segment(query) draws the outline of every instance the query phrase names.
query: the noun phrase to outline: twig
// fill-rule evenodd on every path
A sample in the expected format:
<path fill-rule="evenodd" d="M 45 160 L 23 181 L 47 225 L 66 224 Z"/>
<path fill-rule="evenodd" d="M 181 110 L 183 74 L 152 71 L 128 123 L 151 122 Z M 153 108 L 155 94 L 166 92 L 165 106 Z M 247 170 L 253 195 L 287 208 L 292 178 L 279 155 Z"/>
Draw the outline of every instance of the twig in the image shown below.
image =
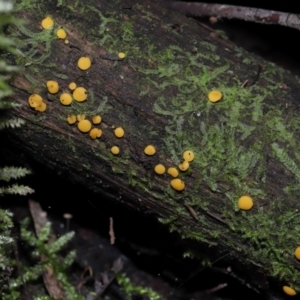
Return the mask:
<path fill-rule="evenodd" d="M 109 232 L 110 238 L 110 243 L 112 246 L 115 242 L 115 236 L 113 226 L 113 219 L 111 216 L 109 220 L 110 220 Z"/>
<path fill-rule="evenodd" d="M 269 24 L 275 24 L 290 27 L 295 29 L 300 30 L 300 15 L 283 12 L 281 12 L 256 8 L 238 6 L 218 4 L 199 3 L 185 2 L 176 1 L 174 2 L 168 3 L 168 6 L 183 13 L 187 15 L 196 17 L 215 16 L 219 18 L 236 19 L 258 23 Z"/>
<path fill-rule="evenodd" d="M 211 294 L 216 292 L 219 291 L 219 290 L 224 288 L 227 287 L 228 284 L 227 283 L 223 283 L 221 284 L 220 284 L 213 288 L 205 291 L 207 294 Z"/>

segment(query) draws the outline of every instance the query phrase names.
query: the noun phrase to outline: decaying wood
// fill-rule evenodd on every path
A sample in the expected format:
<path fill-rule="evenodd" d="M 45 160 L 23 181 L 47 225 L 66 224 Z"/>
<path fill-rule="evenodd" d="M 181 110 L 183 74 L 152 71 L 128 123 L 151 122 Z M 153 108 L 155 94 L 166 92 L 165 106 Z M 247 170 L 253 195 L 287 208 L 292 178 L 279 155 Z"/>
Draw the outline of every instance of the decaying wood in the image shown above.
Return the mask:
<path fill-rule="evenodd" d="M 24 72 L 11 80 L 15 93 L 14 99 L 23 105 L 12 113 L 27 120 L 26 125 L 10 134 L 16 145 L 40 162 L 72 181 L 105 196 L 106 201 L 118 202 L 140 213 L 146 213 L 161 221 L 189 241 L 189 248 L 214 262 L 216 257 L 226 260 L 245 283 L 261 294 L 269 290 L 269 278 L 277 279 L 279 288 L 284 283 L 297 288 L 300 277 L 297 272 L 300 268 L 293 255 L 293 251 L 300 239 L 298 184 L 300 173 L 298 169 L 300 132 L 298 80 L 281 69 L 239 49 L 233 48 L 224 41 L 211 36 L 211 31 L 198 27 L 193 21 L 163 8 L 152 1 L 126 1 L 126 8 L 118 2 L 96 1 L 78 4 L 66 0 L 59 8 L 47 1 L 39 1 L 38 9 L 18 10 L 17 16 L 28 20 L 27 27 L 9 28 L 8 33 L 16 37 L 24 54 L 23 58 L 11 58 L 24 66 Z M 169 167 L 179 165 L 183 152 L 188 149 L 195 151 L 195 158 L 188 171 L 179 173 L 186 186 L 183 192 L 174 191 L 170 185 L 171 176 L 158 175 L 152 170 L 159 162 Z M 69 108 L 60 104 L 58 95 L 48 95 L 45 85 L 47 80 L 58 80 L 61 91 L 69 91 L 68 84 L 73 81 L 87 89 L 89 98 L 83 103 L 73 103 Z M 97 114 L 102 116 L 101 128 L 103 133 L 100 139 L 94 140 L 78 131 L 77 125 L 69 125 L 65 119 L 72 114 L 85 114 L 88 119 Z M 55 38 L 55 30 L 47 37 L 40 27 L 41 18 L 49 14 L 55 21 L 55 29 L 61 26 L 67 30 L 69 45 Z M 27 99 L 31 93 L 41 94 L 48 106 L 46 113 L 38 113 L 28 106 Z M 254 197 L 253 210 L 241 212 L 237 206 L 237 199 L 245 193 Z M 80 56 L 89 56 L 93 62 L 90 70 L 82 71 L 76 66 Z M 221 90 L 224 98 L 219 102 L 210 104 L 206 94 L 215 89 Z M 158 150 L 154 156 L 145 155 L 143 149 L 151 143 Z M 114 137 L 114 129 L 121 125 L 125 131 L 124 138 Z M 121 148 L 120 154 L 115 156 L 110 153 L 110 148 L 115 145 Z M 117 57 L 119 51 L 127 54 L 124 60 L 106 59 Z M 255 83 L 242 86 L 243 82 L 251 82 L 254 77 Z M 262 69 L 257 78 L 257 68 Z"/>
<path fill-rule="evenodd" d="M 190 16 L 201 17 L 214 16 L 218 18 L 236 19 L 258 23 L 265 24 L 271 24 L 280 25 L 300 30 L 300 14 L 295 14 L 289 13 L 270 10 L 262 9 L 250 7 L 238 6 L 223 4 L 217 4 L 197 2 L 185 2 L 176 1 L 172 2 L 167 2 L 168 6 Z"/>

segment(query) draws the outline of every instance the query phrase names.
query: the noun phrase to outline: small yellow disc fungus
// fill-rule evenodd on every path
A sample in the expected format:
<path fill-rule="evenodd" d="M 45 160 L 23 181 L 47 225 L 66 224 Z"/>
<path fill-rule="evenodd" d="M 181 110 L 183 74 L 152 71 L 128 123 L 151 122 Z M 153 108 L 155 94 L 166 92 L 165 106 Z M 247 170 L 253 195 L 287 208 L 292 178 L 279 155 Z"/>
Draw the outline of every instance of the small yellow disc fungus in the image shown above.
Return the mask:
<path fill-rule="evenodd" d="M 73 96 L 74 100 L 79 101 L 77 102 L 82 102 L 86 100 L 87 98 L 87 90 L 85 88 L 81 87 L 77 87 L 73 92 Z"/>
<path fill-rule="evenodd" d="M 221 100 L 222 96 L 222 93 L 221 92 L 217 90 L 215 90 L 211 91 L 208 95 L 208 99 L 212 102 L 219 102 L 217 101 Z"/>
<path fill-rule="evenodd" d="M 65 39 L 64 43 L 67 44 L 69 44 L 69 40 Z"/>
<path fill-rule="evenodd" d="M 95 124 L 100 124 L 102 120 L 101 116 L 97 115 L 95 116 L 93 116 L 92 119 L 92 123 Z"/>
<path fill-rule="evenodd" d="M 63 29 L 58 29 L 56 35 L 57 33 L 57 37 L 60 39 L 65 39 L 67 35 L 65 30 Z"/>
<path fill-rule="evenodd" d="M 176 178 L 176 179 L 171 180 L 171 184 L 172 188 L 178 191 L 181 191 L 185 189 L 185 185 L 184 181 L 183 181 L 180 179 Z"/>
<path fill-rule="evenodd" d="M 168 167 L 167 173 L 173 177 L 175 178 L 178 177 L 179 173 L 177 169 L 174 167 L 170 167 L 169 169 Z"/>
<path fill-rule="evenodd" d="M 35 107 L 35 110 L 41 112 L 47 111 L 46 110 L 47 106 L 45 102 L 42 102 L 39 106 Z"/>
<path fill-rule="evenodd" d="M 155 154 L 156 152 L 156 150 L 154 146 L 153 145 L 149 145 L 145 147 L 144 152 L 145 154 L 150 156 Z"/>
<path fill-rule="evenodd" d="M 97 128 L 93 128 L 89 133 L 90 137 L 93 139 L 95 139 L 101 137 L 102 133 L 102 130 Z"/>
<path fill-rule="evenodd" d="M 297 259 L 300 260 L 300 247 L 298 246 L 295 250 L 294 254 Z"/>
<path fill-rule="evenodd" d="M 119 154 L 120 150 L 119 147 L 115 146 L 114 145 L 111 149 L 111 153 L 115 155 Z"/>
<path fill-rule="evenodd" d="M 83 57 L 79 58 L 78 62 L 78 66 L 81 70 L 85 70 L 89 69 L 91 65 L 91 61 L 89 57 Z"/>
<path fill-rule="evenodd" d="M 117 127 L 114 131 L 115 136 L 119 138 L 122 138 L 124 135 L 124 131 L 122 127 Z"/>
<path fill-rule="evenodd" d="M 71 90 L 75 90 L 77 86 L 75 82 L 71 82 L 69 85 L 69 89 Z"/>
<path fill-rule="evenodd" d="M 80 131 L 85 133 L 90 131 L 92 126 L 91 122 L 88 120 L 81 120 L 80 122 L 79 120 L 78 127 L 78 128 Z"/>
<path fill-rule="evenodd" d="M 163 164 L 160 164 L 156 165 L 154 169 L 156 173 L 160 175 L 164 174 L 166 169 L 165 166 L 161 165 Z"/>
<path fill-rule="evenodd" d="M 72 125 L 72 124 L 76 123 L 77 119 L 75 115 L 71 115 L 67 117 L 67 120 L 68 124 Z"/>
<path fill-rule="evenodd" d="M 295 296 L 297 294 L 295 290 L 292 288 L 288 286 L 283 286 L 283 290 L 287 295 L 291 296 Z"/>
<path fill-rule="evenodd" d="M 190 162 L 194 160 L 194 153 L 190 150 L 188 150 L 184 152 L 183 155 L 183 159 L 188 162 Z"/>
<path fill-rule="evenodd" d="M 45 29 L 50 29 L 52 28 L 54 23 L 52 19 L 49 17 L 47 17 L 43 19 L 41 23 L 41 26 Z"/>
<path fill-rule="evenodd" d="M 85 119 L 85 115 L 83 114 L 79 115 L 81 114 L 77 115 L 77 121 L 80 121 Z"/>
<path fill-rule="evenodd" d="M 119 55 L 117 56 L 121 59 L 124 59 L 126 55 L 124 54 L 126 53 L 121 52 L 117 54 Z"/>
<path fill-rule="evenodd" d="M 245 195 L 241 197 L 238 200 L 238 207 L 243 210 L 249 210 L 251 209 L 253 205 L 253 201 L 251 197 L 249 196 Z"/>
<path fill-rule="evenodd" d="M 43 101 L 42 97 L 40 95 L 36 94 L 32 94 L 28 99 L 28 104 L 29 102 L 30 107 L 35 108 L 39 106 Z"/>
<path fill-rule="evenodd" d="M 61 93 L 60 100 L 61 104 L 65 105 L 69 105 L 71 104 L 73 99 L 72 100 L 72 96 L 68 93 L 63 93 L 62 95 Z"/>
<path fill-rule="evenodd" d="M 185 160 L 180 164 L 179 163 L 178 167 L 181 171 L 185 171 L 188 170 L 189 166 L 189 162 Z"/>
<path fill-rule="evenodd" d="M 49 93 L 54 94 L 55 94 L 59 91 L 59 87 L 58 82 L 52 80 L 48 80 L 50 81 L 47 81 L 46 85 L 49 92 Z"/>

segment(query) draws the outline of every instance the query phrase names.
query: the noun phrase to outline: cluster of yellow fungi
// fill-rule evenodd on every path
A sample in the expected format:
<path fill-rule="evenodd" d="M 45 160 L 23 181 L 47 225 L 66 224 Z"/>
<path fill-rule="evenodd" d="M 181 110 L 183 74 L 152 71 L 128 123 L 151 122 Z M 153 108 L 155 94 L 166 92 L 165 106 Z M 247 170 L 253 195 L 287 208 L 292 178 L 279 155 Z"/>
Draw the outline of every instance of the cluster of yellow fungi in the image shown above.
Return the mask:
<path fill-rule="evenodd" d="M 193 161 L 194 159 L 194 155 L 193 151 L 189 150 L 186 150 L 183 154 L 183 161 L 182 163 L 178 165 L 178 170 L 177 168 L 173 166 L 168 168 L 167 170 L 167 174 L 174 178 L 169 182 L 171 186 L 174 190 L 179 191 L 183 191 L 185 188 L 185 184 L 183 180 L 178 178 L 179 174 L 179 170 L 183 172 L 185 172 L 189 167 L 189 162 Z M 161 175 L 165 174 L 166 170 L 166 167 L 162 164 L 160 163 L 154 166 L 154 170 L 156 174 Z M 154 146 L 153 145 L 149 145 L 144 148 L 144 153 L 149 156 L 151 156 L 155 154 L 156 150 Z"/>
<path fill-rule="evenodd" d="M 43 99 L 40 95 L 36 94 L 33 94 L 29 96 L 28 101 L 30 107 L 39 112 L 44 112 L 46 110 L 47 106 Z"/>

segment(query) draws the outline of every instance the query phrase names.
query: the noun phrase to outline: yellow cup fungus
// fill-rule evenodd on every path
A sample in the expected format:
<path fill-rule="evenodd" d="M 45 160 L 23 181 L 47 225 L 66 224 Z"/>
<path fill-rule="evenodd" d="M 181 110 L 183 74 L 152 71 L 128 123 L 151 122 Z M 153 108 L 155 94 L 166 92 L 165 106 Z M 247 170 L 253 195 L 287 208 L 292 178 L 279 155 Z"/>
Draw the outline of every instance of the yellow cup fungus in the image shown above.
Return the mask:
<path fill-rule="evenodd" d="M 179 173 L 177 169 L 174 167 L 170 167 L 169 169 L 168 167 L 167 173 L 173 177 L 175 178 L 178 177 Z"/>
<path fill-rule="evenodd" d="M 65 105 L 69 105 L 71 104 L 73 100 L 71 95 L 68 93 L 62 93 L 60 97 L 60 100 L 61 104 Z"/>
<path fill-rule="evenodd" d="M 118 146 L 115 146 L 111 147 L 111 152 L 112 154 L 117 155 L 119 154 L 120 150 Z"/>
<path fill-rule="evenodd" d="M 156 150 L 154 146 L 153 145 L 149 145 L 145 147 L 144 152 L 145 154 L 151 156 L 155 154 L 156 152 Z"/>
<path fill-rule="evenodd" d="M 124 59 L 126 55 L 124 54 L 126 53 L 121 52 L 117 54 L 119 55 L 117 56 L 121 59 Z"/>
<path fill-rule="evenodd" d="M 220 91 L 216 90 L 212 90 L 208 95 L 208 97 L 209 101 L 214 102 L 219 102 L 217 101 L 221 100 L 222 96 L 222 93 Z"/>
<path fill-rule="evenodd" d="M 35 107 L 35 110 L 41 112 L 47 111 L 46 110 L 47 106 L 45 102 L 42 102 L 39 106 Z"/>
<path fill-rule="evenodd" d="M 87 90 L 85 88 L 81 87 L 77 87 L 73 92 L 73 96 L 74 100 L 76 100 L 78 102 L 82 102 L 86 100 L 87 98 Z"/>
<path fill-rule="evenodd" d="M 43 28 L 44 29 L 51 29 L 53 27 L 54 23 L 52 19 L 50 18 L 52 17 L 47 17 L 43 19 L 41 23 L 41 25 Z"/>
<path fill-rule="evenodd" d="M 58 29 L 56 33 L 57 37 L 60 39 L 65 39 L 67 35 L 65 30 L 61 28 L 62 29 Z"/>
<path fill-rule="evenodd" d="M 36 94 L 31 94 L 33 95 L 30 95 L 28 99 L 28 104 L 29 102 L 30 107 L 35 108 L 39 106 L 43 101 L 42 97 L 40 95 Z"/>
<path fill-rule="evenodd" d="M 297 294 L 295 290 L 292 288 L 288 286 L 283 286 L 283 290 L 287 295 L 291 296 L 295 296 Z"/>
<path fill-rule="evenodd" d="M 185 161 L 190 162 L 194 160 L 194 153 L 190 150 L 186 150 L 183 154 L 183 158 Z"/>
<path fill-rule="evenodd" d="M 96 115 L 92 117 L 92 123 L 95 124 L 100 124 L 102 120 L 101 116 L 97 115 Z"/>
<path fill-rule="evenodd" d="M 71 82 L 69 85 L 69 89 L 71 90 L 75 90 L 77 86 L 75 82 Z"/>
<path fill-rule="evenodd" d="M 92 126 L 91 122 L 88 120 L 84 120 L 86 119 L 79 121 L 78 124 L 78 128 L 81 132 L 85 133 L 90 131 Z"/>
<path fill-rule="evenodd" d="M 298 246 L 295 250 L 294 254 L 297 259 L 300 260 L 300 247 Z"/>
<path fill-rule="evenodd" d="M 124 136 L 124 132 L 125 133 L 123 128 L 121 127 L 117 127 L 114 131 L 115 136 L 118 138 L 122 138 Z"/>
<path fill-rule="evenodd" d="M 67 117 L 67 121 L 69 125 L 70 124 L 71 125 L 76 123 L 77 119 L 75 115 L 71 115 Z"/>
<path fill-rule="evenodd" d="M 86 70 L 90 68 L 91 66 L 91 61 L 89 57 L 81 57 L 80 59 L 79 57 L 78 63 L 78 67 L 82 70 Z"/>
<path fill-rule="evenodd" d="M 77 121 L 80 121 L 85 119 L 85 115 L 84 114 L 80 114 L 78 115 L 77 116 Z"/>
<path fill-rule="evenodd" d="M 89 134 L 92 139 L 95 139 L 101 137 L 102 133 L 102 130 L 97 128 L 94 128 L 90 130 Z"/>
<path fill-rule="evenodd" d="M 253 206 L 253 201 L 251 197 L 247 195 L 245 195 L 241 197 L 238 200 L 238 207 L 242 210 L 250 210 Z"/>
<path fill-rule="evenodd" d="M 65 39 L 64 43 L 67 44 L 69 44 L 69 40 Z"/>
<path fill-rule="evenodd" d="M 185 171 L 188 170 L 189 166 L 189 162 L 185 160 L 180 164 L 179 163 L 178 167 L 181 171 Z"/>
<path fill-rule="evenodd" d="M 154 169 L 156 173 L 160 175 L 164 174 L 166 169 L 164 165 L 160 164 L 157 164 Z"/>
<path fill-rule="evenodd" d="M 171 184 L 172 188 L 178 191 L 181 191 L 185 189 L 185 184 L 183 180 L 176 178 L 172 180 L 171 179 Z"/>
<path fill-rule="evenodd" d="M 49 93 L 54 94 L 56 94 L 59 90 L 59 86 L 58 82 L 57 82 L 53 80 L 48 80 L 50 81 L 47 81 L 46 85 Z"/>

